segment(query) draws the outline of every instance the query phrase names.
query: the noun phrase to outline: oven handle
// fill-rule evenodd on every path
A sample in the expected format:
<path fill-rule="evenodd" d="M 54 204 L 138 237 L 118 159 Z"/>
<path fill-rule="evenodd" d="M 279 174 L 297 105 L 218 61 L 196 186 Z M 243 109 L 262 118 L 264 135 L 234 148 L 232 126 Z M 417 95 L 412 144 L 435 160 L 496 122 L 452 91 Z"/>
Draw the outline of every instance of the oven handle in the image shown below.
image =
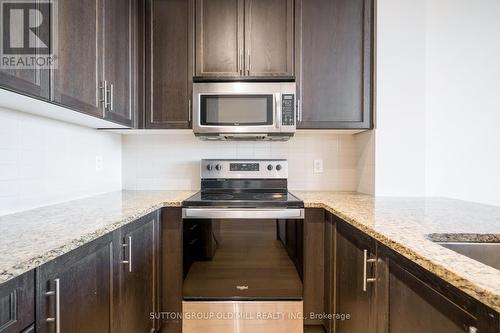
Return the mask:
<path fill-rule="evenodd" d="M 274 209 L 261 209 L 257 208 L 241 209 L 219 208 L 182 208 L 182 217 L 185 219 L 304 219 L 304 208 Z"/>

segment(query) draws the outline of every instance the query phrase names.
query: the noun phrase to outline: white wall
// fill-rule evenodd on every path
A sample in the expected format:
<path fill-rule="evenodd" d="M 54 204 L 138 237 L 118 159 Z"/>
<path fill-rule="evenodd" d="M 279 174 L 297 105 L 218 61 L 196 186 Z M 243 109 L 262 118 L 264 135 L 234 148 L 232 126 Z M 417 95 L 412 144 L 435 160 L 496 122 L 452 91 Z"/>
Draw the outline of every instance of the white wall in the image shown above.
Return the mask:
<path fill-rule="evenodd" d="M 359 151 L 355 136 L 349 135 L 317 134 L 298 134 L 288 142 L 208 142 L 199 140 L 191 134 L 155 135 L 123 135 L 123 185 L 125 189 L 199 189 L 200 184 L 199 169 L 199 163 L 201 158 L 287 158 L 289 162 L 289 188 L 293 190 L 341 190 L 352 191 L 358 189 L 358 181 L 359 163 L 364 163 L 361 156 L 367 156 Z M 323 159 L 324 172 L 318 175 L 313 172 L 313 159 Z"/>
<path fill-rule="evenodd" d="M 377 92 L 376 96 L 377 128 L 375 132 L 375 194 L 383 196 L 425 196 L 425 190 L 425 9 L 425 1 L 419 0 L 379 0 L 377 10 L 377 27 L 376 86 Z"/>
<path fill-rule="evenodd" d="M 374 135 L 376 155 L 375 190 L 376 195 L 405 196 L 441 196 L 500 205 L 500 153 L 500 135 L 497 128 L 500 123 L 500 15 L 500 2 L 496 0 L 378 0 L 377 21 L 377 129 Z"/>
<path fill-rule="evenodd" d="M 119 135 L 101 132 L 94 130 L 15 111 L 0 109 L 0 215 L 101 193 L 121 189 L 121 139 Z M 103 157 L 103 171 L 96 171 L 96 157 L 99 155 Z"/>
<path fill-rule="evenodd" d="M 357 151 L 357 165 L 356 174 L 357 184 L 356 191 L 359 192 L 373 195 L 375 192 L 375 131 L 367 131 L 355 135 L 354 138 Z"/>
<path fill-rule="evenodd" d="M 427 194 L 431 196 L 443 196 L 498 205 L 500 205 L 500 51 L 500 0 L 427 0 L 427 51 L 426 55 L 427 67 L 426 121 L 427 151 Z"/>

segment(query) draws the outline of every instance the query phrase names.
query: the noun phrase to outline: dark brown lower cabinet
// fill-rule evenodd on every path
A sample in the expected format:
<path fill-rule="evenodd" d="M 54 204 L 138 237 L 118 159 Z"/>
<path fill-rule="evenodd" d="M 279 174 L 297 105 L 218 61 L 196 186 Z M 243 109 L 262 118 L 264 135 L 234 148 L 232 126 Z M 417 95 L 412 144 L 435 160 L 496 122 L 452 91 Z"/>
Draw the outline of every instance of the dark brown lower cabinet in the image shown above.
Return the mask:
<path fill-rule="evenodd" d="M 162 210 L 161 221 L 161 289 L 160 306 L 161 312 L 174 313 L 180 313 L 182 309 L 183 262 L 183 233 L 182 208 L 165 208 Z M 162 319 L 161 333 L 181 333 L 182 329 L 182 322 L 180 318 L 176 317 L 167 317 Z"/>
<path fill-rule="evenodd" d="M 157 328 L 157 323 L 151 318 L 151 314 L 159 310 L 157 292 L 159 285 L 159 274 L 158 270 L 159 256 L 159 234 L 158 230 L 159 224 L 158 212 L 154 212 L 120 229 L 121 261 L 121 269 L 119 288 L 120 288 L 119 311 L 121 325 L 119 332 L 124 333 L 151 332 Z"/>
<path fill-rule="evenodd" d="M 151 314 L 158 311 L 159 269 L 159 212 L 157 211 L 126 225 L 119 229 L 53 260 L 37 269 L 36 280 L 36 304 L 37 308 L 36 333 L 55 333 L 58 324 L 61 332 L 93 332 L 148 333 L 158 329 L 158 322 L 152 319 Z"/>
<path fill-rule="evenodd" d="M 108 234 L 90 243 L 76 249 L 43 265 L 37 269 L 36 282 L 37 280 L 36 299 L 37 312 L 36 327 L 36 333 L 55 333 L 58 325 L 61 332 L 95 332 L 104 333 L 111 332 L 114 308 L 112 291 L 113 287 L 113 272 L 115 268 L 115 261 L 113 257 L 113 248 L 112 235 Z"/>
<path fill-rule="evenodd" d="M 304 312 L 305 316 L 304 325 L 323 325 L 323 320 L 319 318 L 309 316 L 310 313 L 319 314 L 324 313 L 324 304 L 323 300 L 324 290 L 324 217 L 325 213 L 323 209 L 315 208 L 309 208 L 305 210 L 305 216 L 303 228 L 303 290 Z"/>
<path fill-rule="evenodd" d="M 36 326 L 32 325 L 31 326 L 22 331 L 21 333 L 34 333 L 35 331 L 35 327 Z"/>
<path fill-rule="evenodd" d="M 4 283 L 0 285 L 0 333 L 17 333 L 22 331 L 34 323 L 35 319 L 34 294 L 35 282 L 34 269 L 32 270 Z"/>
<path fill-rule="evenodd" d="M 432 289 L 410 273 L 395 263 L 390 263 L 389 312 L 389 322 L 390 332 L 406 332 L 410 333 L 427 332 L 439 332 L 456 333 L 471 332 L 470 329 L 477 326 L 476 321 L 471 315 Z"/>
<path fill-rule="evenodd" d="M 374 261 L 376 257 L 376 245 L 374 240 L 337 218 L 334 218 L 336 225 L 336 296 L 336 313 L 349 315 L 350 319 L 335 321 L 336 327 L 335 332 L 341 332 L 352 333 L 361 332 L 365 333 L 374 332 L 375 324 L 374 317 L 371 315 L 375 292 L 374 281 L 375 276 Z"/>
<path fill-rule="evenodd" d="M 336 244 L 336 232 L 332 214 L 326 212 L 324 221 L 325 225 L 324 236 L 324 270 L 325 274 L 324 285 L 324 308 L 325 314 L 331 314 L 335 313 L 335 288 L 336 278 L 335 274 L 336 250 L 335 246 Z M 327 316 L 323 324 L 325 327 L 327 333 L 333 332 L 335 319 Z"/>
<path fill-rule="evenodd" d="M 382 246 L 381 256 L 386 264 L 388 274 L 387 311 L 388 315 L 387 332 L 400 332 L 417 333 L 421 332 L 436 333 L 444 332 L 449 333 L 496 333 L 500 332 L 499 314 L 485 306 L 439 278 L 398 254 Z"/>
<path fill-rule="evenodd" d="M 340 318 L 334 319 L 332 324 L 327 319 L 324 324 L 327 332 L 346 333 L 407 333 L 477 333 L 500 333 L 499 314 L 405 257 L 381 244 L 363 232 L 334 215 L 325 213 L 325 239 L 324 243 L 325 263 L 324 268 L 325 276 L 324 293 L 325 312 L 329 313 L 349 315 L 350 319 L 344 320 Z"/>

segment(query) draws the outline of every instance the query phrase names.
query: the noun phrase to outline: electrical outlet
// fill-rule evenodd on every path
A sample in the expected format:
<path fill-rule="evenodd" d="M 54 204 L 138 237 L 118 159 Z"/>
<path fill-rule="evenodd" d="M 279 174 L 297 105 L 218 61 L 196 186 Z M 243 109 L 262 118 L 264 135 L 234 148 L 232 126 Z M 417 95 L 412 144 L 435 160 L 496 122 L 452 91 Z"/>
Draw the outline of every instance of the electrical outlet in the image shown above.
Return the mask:
<path fill-rule="evenodd" d="M 95 159 L 95 168 L 97 172 L 98 172 L 102 171 L 104 166 L 103 163 L 103 157 L 101 155 L 97 155 Z"/>
<path fill-rule="evenodd" d="M 323 161 L 322 159 L 318 159 L 313 161 L 314 171 L 314 173 L 323 173 Z"/>

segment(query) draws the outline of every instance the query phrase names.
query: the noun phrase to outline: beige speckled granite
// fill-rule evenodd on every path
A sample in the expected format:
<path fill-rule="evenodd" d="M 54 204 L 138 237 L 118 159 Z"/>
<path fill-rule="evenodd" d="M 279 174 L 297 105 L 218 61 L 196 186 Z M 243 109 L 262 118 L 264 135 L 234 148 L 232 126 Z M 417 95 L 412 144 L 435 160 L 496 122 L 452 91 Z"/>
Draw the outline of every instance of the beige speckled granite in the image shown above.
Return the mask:
<path fill-rule="evenodd" d="M 357 193 L 327 192 L 312 192 L 292 191 L 300 198 L 304 200 L 305 206 L 323 208 L 337 215 L 382 243 L 437 275 L 500 313 L 500 271 L 473 260 L 433 243 L 429 238 L 436 240 L 479 241 L 500 242 L 500 207 L 489 206 L 448 199 L 378 198 Z M 0 217 L 0 283 L 6 281 L 162 207 L 169 206 L 180 206 L 182 201 L 195 192 L 189 191 L 120 191 Z"/>
<path fill-rule="evenodd" d="M 323 208 L 340 217 L 385 245 L 406 257 L 500 313 L 500 271 L 459 254 L 434 243 L 429 236 L 438 241 L 475 241 L 500 242 L 500 207 L 490 206 L 450 199 L 434 198 L 383 198 L 354 193 L 324 192 L 308 192 L 294 191 L 295 195 L 304 200 L 305 206 Z"/>
<path fill-rule="evenodd" d="M 169 206 L 181 206 L 182 201 L 195 192 L 189 191 L 118 191 L 101 195 L 40 208 L 10 215 L 0 216 L 0 283 L 4 282 L 53 259 L 162 207 Z"/>

